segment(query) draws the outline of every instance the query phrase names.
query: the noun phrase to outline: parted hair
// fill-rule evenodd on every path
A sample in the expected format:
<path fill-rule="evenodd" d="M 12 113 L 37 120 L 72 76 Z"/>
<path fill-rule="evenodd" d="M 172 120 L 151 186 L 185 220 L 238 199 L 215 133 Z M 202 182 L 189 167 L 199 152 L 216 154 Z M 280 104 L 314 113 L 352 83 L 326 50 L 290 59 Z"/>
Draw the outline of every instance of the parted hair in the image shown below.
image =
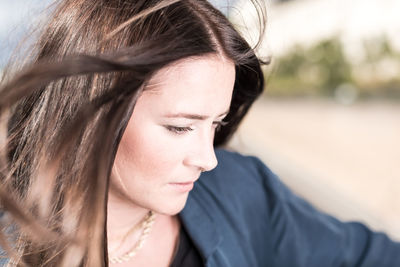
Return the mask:
<path fill-rule="evenodd" d="M 35 46 L 32 60 L 19 73 L 7 72 L 0 86 L 0 208 L 4 214 L 1 219 L 0 246 L 8 252 L 9 266 L 108 266 L 107 252 L 106 211 L 109 179 L 118 145 L 134 107 L 136 100 L 146 88 L 146 83 L 155 72 L 180 59 L 216 54 L 222 55 L 235 63 L 236 74 L 232 101 L 225 125 L 216 132 L 214 144 L 219 147 L 227 142 L 254 101 L 262 93 L 264 82 L 261 66 L 262 62 L 255 54 L 254 50 L 235 29 L 224 15 L 205 0 L 62 0 L 57 3 Z M 261 12 L 260 20 L 264 19 L 263 7 L 254 1 L 254 6 Z"/>

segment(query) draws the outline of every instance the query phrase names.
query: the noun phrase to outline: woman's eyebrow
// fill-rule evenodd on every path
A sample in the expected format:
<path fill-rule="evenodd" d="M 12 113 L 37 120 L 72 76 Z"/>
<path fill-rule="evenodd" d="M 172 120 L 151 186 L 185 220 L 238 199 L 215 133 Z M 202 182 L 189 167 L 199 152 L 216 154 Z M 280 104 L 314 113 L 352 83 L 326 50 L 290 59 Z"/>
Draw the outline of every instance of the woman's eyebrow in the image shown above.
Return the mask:
<path fill-rule="evenodd" d="M 170 118 L 185 118 L 195 120 L 204 120 L 209 118 L 209 116 L 196 114 L 186 113 L 176 113 L 172 114 L 169 114 L 165 115 L 165 117 Z M 221 117 L 228 114 L 229 112 L 229 110 L 227 110 L 216 117 Z"/>

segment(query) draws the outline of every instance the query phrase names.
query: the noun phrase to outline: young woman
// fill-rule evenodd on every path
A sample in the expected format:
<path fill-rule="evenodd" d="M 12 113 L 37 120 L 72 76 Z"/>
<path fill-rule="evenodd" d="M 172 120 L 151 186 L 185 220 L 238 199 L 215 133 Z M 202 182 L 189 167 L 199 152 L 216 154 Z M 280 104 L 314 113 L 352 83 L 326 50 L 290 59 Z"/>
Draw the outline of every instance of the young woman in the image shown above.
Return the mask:
<path fill-rule="evenodd" d="M 396 266 L 400 264 L 400 245 L 389 240 L 385 235 L 372 232 L 361 224 L 340 222 L 317 211 L 289 191 L 258 159 L 215 148 L 226 143 L 264 86 L 260 62 L 253 50 L 220 12 L 203 0 L 125 0 L 63 0 L 55 7 L 53 15 L 38 42 L 31 65 L 18 75 L 7 73 L 0 92 L 1 132 L 1 176 L 0 201 L 3 212 L 0 245 L 8 253 L 2 263 L 12 266 L 283 266 Z"/>

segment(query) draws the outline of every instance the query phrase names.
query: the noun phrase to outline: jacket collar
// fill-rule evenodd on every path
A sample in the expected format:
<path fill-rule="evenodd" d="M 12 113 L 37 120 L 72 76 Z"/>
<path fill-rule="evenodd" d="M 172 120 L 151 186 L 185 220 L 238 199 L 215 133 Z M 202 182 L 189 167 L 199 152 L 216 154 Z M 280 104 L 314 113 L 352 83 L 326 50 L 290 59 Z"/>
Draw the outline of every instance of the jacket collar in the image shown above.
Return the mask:
<path fill-rule="evenodd" d="M 197 199 L 198 195 L 192 193 L 196 192 L 191 192 L 188 197 L 186 204 L 184 208 L 179 215 L 183 226 L 194 243 L 207 264 L 207 261 L 212 255 L 215 251 L 222 240 L 221 235 L 217 231 L 215 223 L 205 207 L 201 206 L 201 202 Z"/>

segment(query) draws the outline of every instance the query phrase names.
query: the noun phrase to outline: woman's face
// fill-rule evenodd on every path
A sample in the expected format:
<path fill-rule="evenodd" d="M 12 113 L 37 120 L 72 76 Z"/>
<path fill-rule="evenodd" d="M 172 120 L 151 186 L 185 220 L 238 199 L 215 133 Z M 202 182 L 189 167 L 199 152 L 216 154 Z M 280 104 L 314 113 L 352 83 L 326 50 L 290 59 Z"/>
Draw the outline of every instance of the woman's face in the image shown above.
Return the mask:
<path fill-rule="evenodd" d="M 213 142 L 215 129 L 221 122 L 229 110 L 235 78 L 235 68 L 232 61 L 216 55 L 182 60 L 157 72 L 151 79 L 143 93 L 138 99 L 132 115 L 120 143 L 117 153 L 112 174 L 110 194 L 123 193 L 125 199 L 138 206 L 161 213 L 172 215 L 178 213 L 184 206 L 189 192 L 202 171 L 208 171 L 216 167 L 217 161 L 213 147 Z"/>

